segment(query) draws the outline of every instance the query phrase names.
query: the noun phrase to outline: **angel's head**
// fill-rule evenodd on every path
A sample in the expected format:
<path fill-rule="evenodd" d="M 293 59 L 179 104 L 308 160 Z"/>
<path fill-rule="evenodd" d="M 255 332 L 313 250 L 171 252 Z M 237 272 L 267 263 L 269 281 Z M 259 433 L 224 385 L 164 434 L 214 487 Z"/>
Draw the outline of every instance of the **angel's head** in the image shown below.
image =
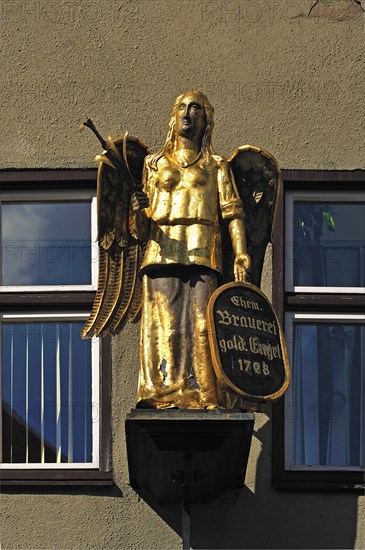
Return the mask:
<path fill-rule="evenodd" d="M 190 138 L 194 137 L 199 143 L 202 148 L 203 144 L 203 138 L 209 136 L 211 141 L 212 128 L 214 123 L 213 120 L 213 108 L 205 95 L 201 92 L 192 90 L 178 96 L 172 109 L 170 116 L 170 120 L 169 127 L 173 127 L 174 137 L 177 135 Z"/>
<path fill-rule="evenodd" d="M 158 160 L 167 152 L 172 152 L 175 147 L 176 135 L 178 131 L 181 136 L 188 136 L 190 132 L 196 132 L 201 142 L 201 152 L 204 165 L 209 162 L 211 156 L 214 152 L 212 145 L 212 135 L 214 124 L 214 109 L 205 94 L 199 91 L 191 90 L 182 94 L 177 97 L 171 111 L 166 140 L 162 150 L 152 158 L 152 164 L 156 169 Z"/>

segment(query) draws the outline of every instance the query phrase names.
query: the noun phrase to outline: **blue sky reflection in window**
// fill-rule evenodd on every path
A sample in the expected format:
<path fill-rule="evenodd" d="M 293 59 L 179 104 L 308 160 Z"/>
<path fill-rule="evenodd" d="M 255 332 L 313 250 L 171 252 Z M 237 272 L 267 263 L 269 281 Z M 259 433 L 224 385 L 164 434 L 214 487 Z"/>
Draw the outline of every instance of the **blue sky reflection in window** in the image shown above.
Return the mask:
<path fill-rule="evenodd" d="M 91 285 L 91 201 L 57 201 L 53 202 L 3 202 L 2 209 L 1 232 L 2 236 L 2 265 L 1 284 L 5 286 L 58 285 Z"/>

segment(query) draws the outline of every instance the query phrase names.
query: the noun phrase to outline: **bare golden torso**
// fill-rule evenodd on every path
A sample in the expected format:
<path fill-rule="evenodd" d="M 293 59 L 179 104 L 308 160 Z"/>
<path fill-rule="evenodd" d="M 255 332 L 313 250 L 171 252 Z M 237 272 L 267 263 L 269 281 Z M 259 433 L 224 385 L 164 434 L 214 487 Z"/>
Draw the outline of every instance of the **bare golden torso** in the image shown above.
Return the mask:
<path fill-rule="evenodd" d="M 150 238 L 142 267 L 164 264 L 202 265 L 216 270 L 221 271 L 221 236 L 219 214 L 227 201 L 237 203 L 239 200 L 229 178 L 222 178 L 222 168 L 214 157 L 207 166 L 201 158 L 195 163 L 185 168 L 179 165 L 171 156 L 164 155 L 158 162 L 157 171 L 147 167 L 147 174 L 144 184 L 144 188 L 149 197 L 150 205 L 147 214 L 151 221 L 151 229 Z"/>
<path fill-rule="evenodd" d="M 151 204 L 151 218 L 159 224 L 173 224 L 180 223 L 184 225 L 189 225 L 193 223 L 214 224 L 218 222 L 217 166 L 213 163 L 205 167 L 201 160 L 191 166 L 184 168 L 179 166 L 168 157 L 164 157 L 159 161 L 157 173 L 152 175 L 152 187 L 150 196 Z"/>

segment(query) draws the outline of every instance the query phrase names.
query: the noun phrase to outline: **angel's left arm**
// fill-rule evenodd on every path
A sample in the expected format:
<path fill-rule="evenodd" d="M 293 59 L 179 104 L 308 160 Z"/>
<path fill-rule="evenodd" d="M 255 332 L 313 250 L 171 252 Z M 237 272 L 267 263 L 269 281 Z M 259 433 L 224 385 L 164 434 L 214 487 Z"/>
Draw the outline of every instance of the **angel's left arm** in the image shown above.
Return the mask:
<path fill-rule="evenodd" d="M 251 260 L 247 252 L 244 216 L 244 207 L 236 186 L 233 175 L 226 161 L 221 161 L 218 171 L 218 185 L 220 205 L 222 217 L 228 221 L 228 227 L 234 253 L 234 274 L 235 280 L 243 282 L 248 279 L 248 275 L 251 264 Z"/>

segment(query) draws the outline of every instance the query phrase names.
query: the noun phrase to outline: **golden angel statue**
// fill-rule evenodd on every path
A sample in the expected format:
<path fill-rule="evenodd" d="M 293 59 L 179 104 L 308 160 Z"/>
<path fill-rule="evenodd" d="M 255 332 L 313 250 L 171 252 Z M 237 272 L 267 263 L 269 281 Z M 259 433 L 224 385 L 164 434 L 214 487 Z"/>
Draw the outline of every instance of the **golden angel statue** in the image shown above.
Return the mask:
<path fill-rule="evenodd" d="M 245 281 L 249 279 L 259 287 L 266 246 L 270 238 L 273 215 L 279 183 L 279 170 L 276 162 L 270 154 L 256 147 L 246 146 L 238 148 L 228 161 L 215 153 L 212 145 L 213 117 L 214 110 L 206 96 L 199 91 L 189 91 L 177 97 L 171 112 L 166 141 L 161 151 L 150 155 L 146 146 L 139 140 L 130 136 L 104 141 L 93 127 L 104 147 L 104 153 L 99 156 L 98 185 L 98 238 L 100 254 L 98 290 L 90 317 L 81 333 L 84 338 L 119 333 L 128 319 L 136 320 L 141 312 L 140 369 L 136 407 L 200 409 L 230 408 L 239 406 L 239 400 L 233 399 L 228 390 L 219 384 L 213 368 L 207 333 L 207 304 L 217 286 L 229 280 Z"/>

